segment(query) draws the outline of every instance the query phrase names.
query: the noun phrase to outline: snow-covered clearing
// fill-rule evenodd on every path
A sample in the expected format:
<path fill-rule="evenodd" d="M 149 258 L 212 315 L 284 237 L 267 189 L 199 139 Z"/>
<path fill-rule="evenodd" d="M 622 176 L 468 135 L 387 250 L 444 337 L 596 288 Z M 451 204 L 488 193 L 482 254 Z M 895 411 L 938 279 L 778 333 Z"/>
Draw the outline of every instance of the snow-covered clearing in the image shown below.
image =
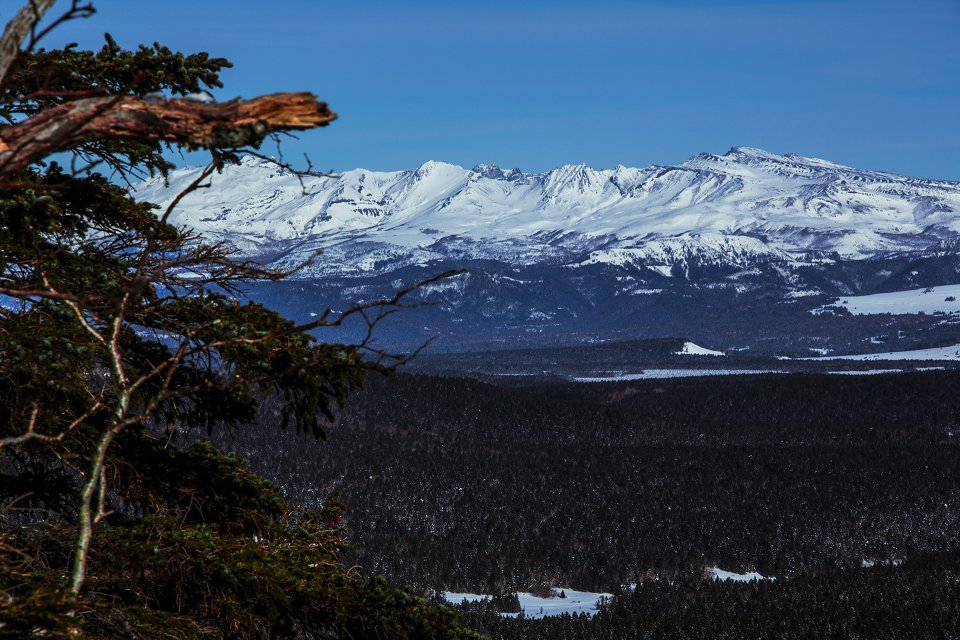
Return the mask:
<path fill-rule="evenodd" d="M 839 356 L 828 356 L 803 358 L 799 360 L 822 361 L 848 360 L 859 361 L 900 361 L 913 360 L 920 361 L 929 360 L 960 361 L 960 344 L 951 346 L 905 351 L 847 355 Z"/>
<path fill-rule="evenodd" d="M 901 369 L 873 369 L 869 370 L 841 371 L 829 371 L 828 375 L 852 375 L 856 376 L 861 375 L 878 375 L 898 373 L 902 373 L 905 371 Z"/>
<path fill-rule="evenodd" d="M 960 313 L 960 284 L 876 294 L 840 298 L 828 306 L 845 308 L 854 315 L 890 314 L 945 313 Z"/>
<path fill-rule="evenodd" d="M 768 577 L 756 572 L 750 572 L 742 574 L 723 570 L 717 567 L 707 567 L 705 570 L 705 578 L 722 581 L 747 582 L 765 580 L 776 580 L 776 577 Z"/>
<path fill-rule="evenodd" d="M 691 342 L 685 342 L 680 351 L 676 352 L 676 355 L 699 355 L 720 356 L 724 356 L 725 352 L 713 350 L 703 347 Z"/>
<path fill-rule="evenodd" d="M 776 370 L 742 369 L 649 369 L 640 373 L 622 374 L 607 376 L 585 377 L 574 377 L 573 380 L 577 382 L 607 382 L 675 378 L 711 376 L 744 375 L 749 375 L 783 373 L 783 371 Z"/>
<path fill-rule="evenodd" d="M 490 595 L 466 593 L 454 592 L 444 592 L 442 593 L 444 600 L 451 604 L 461 604 L 465 602 L 471 603 L 486 600 L 493 599 Z"/>
<path fill-rule="evenodd" d="M 612 594 L 587 592 L 569 589 L 553 588 L 553 597 L 541 597 L 525 592 L 516 592 L 524 616 L 529 619 L 538 619 L 549 616 L 557 616 L 565 614 L 578 615 L 582 613 L 591 616 L 597 612 L 599 606 L 606 600 L 612 598 Z M 444 599 L 451 604 L 460 604 L 464 601 L 474 602 L 493 598 L 489 595 L 449 592 L 443 592 Z M 519 613 L 500 613 L 506 617 L 516 617 Z M 566 597 L 560 598 L 561 590 Z"/>
<path fill-rule="evenodd" d="M 565 588 L 552 588 L 552 597 L 542 597 L 526 592 L 516 592 L 521 611 L 526 619 L 541 619 L 545 617 L 567 614 L 592 616 L 598 611 L 599 607 L 613 598 L 612 594 L 581 591 Z M 756 572 L 738 573 L 724 570 L 717 567 L 705 567 L 703 579 L 736 582 L 747 582 L 765 580 L 776 580 L 776 577 L 766 576 Z M 442 592 L 443 599 L 450 604 L 456 605 L 492 600 L 492 595 L 456 592 Z M 499 612 L 502 617 L 518 617 L 518 612 Z M 624 585 L 630 589 L 636 589 L 636 584 Z M 560 597 L 561 592 L 567 597 Z"/>

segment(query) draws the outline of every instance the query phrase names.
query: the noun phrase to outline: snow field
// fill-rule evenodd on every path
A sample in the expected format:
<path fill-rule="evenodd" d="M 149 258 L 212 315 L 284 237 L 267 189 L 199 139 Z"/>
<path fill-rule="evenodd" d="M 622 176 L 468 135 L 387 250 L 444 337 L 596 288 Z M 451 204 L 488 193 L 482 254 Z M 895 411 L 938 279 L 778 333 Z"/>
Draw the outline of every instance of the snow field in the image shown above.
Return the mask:
<path fill-rule="evenodd" d="M 685 342 L 680 351 L 676 352 L 676 355 L 697 355 L 720 356 L 725 356 L 725 352 L 713 350 L 703 347 L 691 342 Z"/>
<path fill-rule="evenodd" d="M 268 162 L 249 157 L 213 177 L 213 188 L 192 192 L 174 212 L 171 221 L 228 242 L 249 256 L 278 252 L 294 264 L 317 249 L 327 249 L 329 259 L 311 267 L 310 274 L 328 267 L 332 272 L 376 271 L 379 261 L 362 259 L 372 248 L 403 263 L 414 264 L 445 256 L 496 258 L 530 265 L 549 258 L 589 256 L 582 264 L 645 265 L 668 277 L 692 261 L 745 266 L 760 258 L 784 262 L 808 259 L 807 252 L 836 252 L 843 257 L 860 259 L 880 252 L 909 250 L 926 247 L 918 236 L 933 227 L 960 231 L 960 183 L 912 179 L 890 174 L 855 169 L 815 159 L 779 155 L 739 146 L 725 155 L 701 154 L 679 164 L 603 170 L 572 164 L 542 173 L 506 172 L 489 164 L 472 170 L 432 160 L 415 169 L 388 172 L 354 169 L 332 177 L 308 175 L 300 178 Z M 199 173 L 199 167 L 172 171 L 168 185 L 158 176 L 136 186 L 134 197 L 166 206 Z"/>
<path fill-rule="evenodd" d="M 783 373 L 783 371 L 775 370 L 745 369 L 649 369 L 639 373 L 604 376 L 574 377 L 573 381 L 586 383 L 597 382 L 608 382 L 640 380 L 714 376 L 741 375 L 753 375 Z"/>
<path fill-rule="evenodd" d="M 960 314 L 960 284 L 859 296 L 853 296 L 841 298 L 826 306 L 842 307 L 855 315 L 896 314 L 941 313 Z M 821 307 L 818 311 L 822 311 L 825 307 Z"/>
<path fill-rule="evenodd" d="M 608 593 L 595 593 L 563 588 L 553 588 L 553 597 L 541 597 L 525 592 L 516 592 L 524 616 L 529 619 L 539 619 L 550 616 L 557 616 L 565 614 L 576 615 L 584 614 L 591 616 L 596 613 L 603 601 L 613 597 Z M 474 602 L 492 599 L 491 595 L 451 592 L 443 592 L 443 597 L 449 604 L 460 604 L 465 601 Z M 517 617 L 519 613 L 500 613 L 505 617 Z M 561 591 L 565 594 L 565 598 L 558 597 Z"/>
<path fill-rule="evenodd" d="M 552 597 L 542 597 L 526 592 L 516 592 L 524 617 L 530 619 L 540 619 L 550 616 L 557 616 L 565 614 L 574 615 L 584 614 L 588 616 L 594 615 L 602 604 L 613 597 L 611 593 L 596 593 L 563 588 L 554 588 Z M 747 582 L 763 580 L 775 580 L 776 578 L 762 575 L 754 571 L 742 574 L 723 570 L 717 567 L 706 567 L 704 573 L 704 579 L 737 582 Z M 470 603 L 493 599 L 491 595 L 457 592 L 442 592 L 443 599 L 450 604 L 457 605 L 466 602 Z M 507 613 L 501 612 L 500 615 L 506 617 L 517 617 L 520 613 Z M 561 591 L 565 594 L 565 598 L 559 597 Z M 637 585 L 626 585 L 634 589 Z"/>
<path fill-rule="evenodd" d="M 799 360 L 822 361 L 835 361 L 839 360 L 856 361 L 907 361 L 911 360 L 922 361 L 960 361 L 960 345 L 906 351 L 834 356 L 827 356 L 804 358 Z"/>
<path fill-rule="evenodd" d="M 705 578 L 721 581 L 744 582 L 748 582 L 766 580 L 776 580 L 776 578 L 764 576 L 756 572 L 750 572 L 742 574 L 723 570 L 717 567 L 706 567 L 705 574 Z"/>

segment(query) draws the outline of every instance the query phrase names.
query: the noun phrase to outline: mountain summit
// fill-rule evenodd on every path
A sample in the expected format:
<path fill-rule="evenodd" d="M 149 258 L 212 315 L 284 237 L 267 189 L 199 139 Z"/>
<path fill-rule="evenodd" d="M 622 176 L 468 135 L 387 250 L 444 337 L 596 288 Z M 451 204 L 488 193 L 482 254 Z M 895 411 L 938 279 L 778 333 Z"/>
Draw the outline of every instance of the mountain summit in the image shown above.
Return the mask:
<path fill-rule="evenodd" d="M 854 260 L 953 245 L 960 235 L 960 183 L 907 177 L 884 172 L 861 170 L 823 160 L 736 146 L 723 155 L 701 153 L 680 164 L 598 170 L 585 165 L 566 165 L 544 173 L 528 173 L 487 164 L 468 169 L 434 160 L 406 171 L 381 172 L 356 169 L 331 177 L 297 177 L 271 163 L 248 157 L 213 178 L 213 187 L 193 193 L 177 208 L 172 221 L 234 245 L 246 255 L 265 257 L 277 267 L 289 267 L 321 248 L 327 256 L 299 277 L 374 273 L 445 259 L 493 259 L 517 265 L 544 263 L 572 265 L 606 263 L 645 266 L 667 273 L 696 260 L 703 263 L 745 266 L 756 260 L 796 263 L 837 259 Z M 167 187 L 159 176 L 137 186 L 135 197 L 165 205 L 196 176 L 199 168 L 175 170 Z"/>

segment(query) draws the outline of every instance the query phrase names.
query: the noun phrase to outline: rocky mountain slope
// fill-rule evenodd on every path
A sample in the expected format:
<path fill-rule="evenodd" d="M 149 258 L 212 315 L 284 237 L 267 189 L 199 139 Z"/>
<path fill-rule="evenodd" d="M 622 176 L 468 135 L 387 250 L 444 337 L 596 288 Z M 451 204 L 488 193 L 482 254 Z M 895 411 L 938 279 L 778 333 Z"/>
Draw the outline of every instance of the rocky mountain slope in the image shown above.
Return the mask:
<path fill-rule="evenodd" d="M 330 177 L 307 176 L 301 180 L 268 162 L 249 158 L 213 178 L 213 187 L 188 196 L 172 220 L 236 245 L 245 254 L 264 257 L 278 266 L 289 267 L 321 248 L 327 257 L 298 275 L 303 278 L 335 274 L 371 274 L 442 259 L 494 259 L 515 265 L 558 263 L 577 265 L 602 263 L 642 265 L 666 273 L 685 269 L 691 262 L 745 266 L 756 261 L 813 262 L 829 259 L 864 259 L 902 252 L 952 247 L 960 235 L 960 183 L 912 178 L 882 172 L 858 170 L 821 160 L 737 147 L 724 155 L 700 154 L 678 165 L 598 170 L 582 165 L 567 165 L 545 173 L 526 173 L 485 164 L 468 170 L 433 160 L 411 171 L 379 172 L 357 169 Z M 158 177 L 137 187 L 136 197 L 165 204 L 197 175 L 197 168 L 175 171 L 167 187 Z"/>

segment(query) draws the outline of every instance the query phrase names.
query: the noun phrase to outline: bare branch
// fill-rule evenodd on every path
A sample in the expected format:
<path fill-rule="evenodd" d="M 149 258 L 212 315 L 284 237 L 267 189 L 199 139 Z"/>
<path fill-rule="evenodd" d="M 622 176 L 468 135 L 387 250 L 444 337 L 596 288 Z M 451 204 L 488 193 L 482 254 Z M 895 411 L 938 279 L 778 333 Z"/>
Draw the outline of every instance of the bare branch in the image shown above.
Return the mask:
<path fill-rule="evenodd" d="M 283 156 L 280 150 L 279 140 L 276 140 L 278 154 L 277 158 L 271 157 L 251 149 L 247 150 L 243 153 L 271 163 L 282 169 L 291 173 L 298 179 L 301 189 L 303 195 L 308 195 L 303 178 L 307 176 L 336 179 L 342 176 L 332 173 L 315 171 L 309 157 L 304 154 L 307 165 L 306 169 L 298 169 L 284 160 Z"/>
<path fill-rule="evenodd" d="M 31 298 L 43 298 L 60 301 L 71 301 L 80 303 L 100 301 L 104 298 L 97 296 L 78 297 L 72 294 L 65 294 L 54 290 L 46 289 L 22 289 L 6 287 L 0 287 L 0 295 L 4 295 L 20 299 Z"/>
<path fill-rule="evenodd" d="M 31 37 L 27 49 L 29 51 L 34 49 L 39 41 L 55 29 L 65 22 L 81 18 L 86 18 L 95 14 L 96 10 L 93 6 L 92 2 L 81 3 L 81 0 L 71 0 L 71 7 L 40 31 L 36 31 L 36 23 L 31 31 Z"/>
<path fill-rule="evenodd" d="M 200 188 L 203 181 L 209 177 L 215 171 L 215 165 L 211 163 L 202 170 L 196 179 L 191 182 L 187 187 L 179 192 L 166 208 L 160 219 L 161 223 L 166 223 L 174 209 L 178 206 L 182 199 L 194 191 Z"/>
<path fill-rule="evenodd" d="M 31 33 L 47 11 L 55 4 L 56 0 L 29 0 L 8 23 L 0 39 L 0 82 L 1 84 L 19 53 L 21 44 Z"/>
<path fill-rule="evenodd" d="M 151 102 L 132 96 L 100 97 L 80 99 L 50 108 L 20 123 L 0 129 L 0 171 L 7 174 L 21 170 L 51 154 L 72 149 L 84 143 L 99 140 L 168 141 L 193 147 L 224 148 L 256 147 L 271 132 L 314 128 L 329 124 L 337 117 L 324 102 L 319 102 L 311 93 L 283 93 L 263 96 L 247 101 L 236 100 L 218 104 L 205 104 L 179 99 Z"/>
<path fill-rule="evenodd" d="M 331 327 L 340 326 L 349 318 L 355 315 L 362 314 L 369 310 L 378 309 L 387 314 L 392 313 L 389 309 L 403 308 L 409 306 L 422 306 L 423 303 L 411 305 L 403 304 L 403 299 L 416 291 L 436 282 L 467 273 L 466 268 L 447 271 L 416 283 L 395 293 L 393 297 L 355 305 L 346 310 L 335 318 L 331 319 L 333 313 L 331 309 L 326 309 L 317 320 L 296 326 L 295 330 L 302 332 L 321 327 Z M 368 325 L 372 322 L 367 318 Z M 382 317 L 372 323 L 377 323 Z"/>
<path fill-rule="evenodd" d="M 75 419 L 59 432 L 54 435 L 49 435 L 36 432 L 35 427 L 35 423 L 39 407 L 39 404 L 35 402 L 27 430 L 23 433 L 19 435 L 0 439 L 0 449 L 9 446 L 17 445 L 32 440 L 37 440 L 45 442 L 55 442 L 60 441 L 71 431 L 88 420 L 94 415 L 106 407 L 101 402 L 97 401 L 94 405 L 83 414 Z"/>
<path fill-rule="evenodd" d="M 6 543 L 0 537 L 0 551 L 14 554 L 21 558 L 24 565 L 31 565 L 36 559 L 22 550 Z"/>

